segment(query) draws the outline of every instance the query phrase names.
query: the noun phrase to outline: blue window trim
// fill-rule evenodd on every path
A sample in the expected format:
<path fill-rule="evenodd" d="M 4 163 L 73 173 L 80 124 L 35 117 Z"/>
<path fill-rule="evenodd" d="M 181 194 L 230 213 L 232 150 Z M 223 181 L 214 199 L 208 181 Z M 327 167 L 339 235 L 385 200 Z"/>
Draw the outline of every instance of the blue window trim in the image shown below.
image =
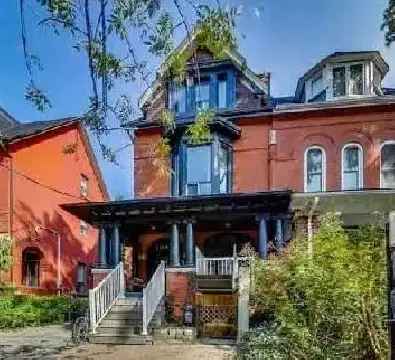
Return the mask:
<path fill-rule="evenodd" d="M 227 78 L 227 105 L 226 109 L 230 109 L 234 107 L 236 102 L 236 76 L 234 70 L 227 69 L 218 69 L 217 71 L 204 73 L 201 74 L 201 77 L 209 77 L 210 81 L 210 109 L 218 109 L 218 77 L 222 74 L 226 74 Z M 191 82 L 186 81 L 185 85 L 186 89 L 186 102 L 185 107 L 186 111 L 182 113 L 176 113 L 175 116 L 179 119 L 184 118 L 188 118 L 192 117 L 196 114 L 195 97 L 195 85 L 190 83 Z M 174 83 L 170 82 L 167 88 L 168 95 L 167 96 L 167 106 L 170 107 L 170 91 L 175 88 Z M 224 111 L 224 108 L 220 109 Z"/>
<path fill-rule="evenodd" d="M 223 146 L 228 150 L 227 193 L 231 193 L 233 186 L 233 149 L 228 139 L 221 136 L 217 133 L 213 133 L 213 140 L 210 142 L 197 145 L 188 144 L 186 137 L 181 137 L 178 142 L 178 145 L 175 146 L 172 158 L 172 164 L 173 174 L 171 177 L 171 192 L 172 196 L 186 196 L 187 176 L 187 147 L 195 147 L 205 145 L 211 145 L 211 175 L 210 179 L 211 185 L 211 194 L 220 193 L 220 180 L 219 159 L 218 159 L 220 147 Z"/>

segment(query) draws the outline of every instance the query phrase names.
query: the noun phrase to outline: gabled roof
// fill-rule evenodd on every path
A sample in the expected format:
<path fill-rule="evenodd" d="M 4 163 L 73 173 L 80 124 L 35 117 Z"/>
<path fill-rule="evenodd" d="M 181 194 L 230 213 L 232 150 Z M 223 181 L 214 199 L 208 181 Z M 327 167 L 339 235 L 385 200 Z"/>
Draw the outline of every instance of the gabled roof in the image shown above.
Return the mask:
<path fill-rule="evenodd" d="M 8 143 L 16 141 L 20 139 L 41 134 L 42 133 L 60 127 L 66 126 L 80 121 L 79 117 L 72 117 L 68 118 L 46 121 L 38 121 L 26 123 L 18 123 L 13 126 L 1 129 L 2 133 L 2 138 Z"/>
<path fill-rule="evenodd" d="M 1 107 L 0 108 L 0 134 L 2 133 L 4 129 L 17 125 L 18 123 L 6 110 Z"/>
<path fill-rule="evenodd" d="M 389 65 L 385 61 L 381 55 L 380 51 L 353 51 L 349 52 L 335 52 L 329 55 L 316 64 L 311 68 L 305 72 L 303 76 L 299 78 L 296 89 L 295 94 L 295 99 L 301 99 L 305 81 L 317 72 L 323 69 L 327 63 L 332 63 L 354 61 L 369 60 L 373 61 L 380 70 L 384 78 L 389 70 Z"/>
<path fill-rule="evenodd" d="M 162 63 L 157 73 L 156 78 L 150 87 L 143 94 L 139 101 L 139 105 L 141 108 L 151 100 L 157 89 L 160 85 L 161 80 L 169 67 L 168 59 L 173 55 L 184 51 L 193 44 L 196 37 L 197 32 L 195 31 L 190 38 L 186 37 L 184 39 L 174 50 L 170 52 L 166 59 Z M 248 68 L 246 59 L 235 49 L 225 51 L 225 58 L 229 59 L 233 65 L 237 68 L 256 89 L 259 92 L 268 95 L 268 86 L 259 74 L 257 74 Z"/>
<path fill-rule="evenodd" d="M 24 123 L 18 122 L 12 118 L 13 122 L 1 122 L 1 117 L 2 113 L 0 110 L 0 140 L 7 144 L 11 144 L 32 137 L 37 136 L 56 129 L 72 125 L 78 126 L 81 132 L 81 134 L 89 160 L 97 177 L 100 188 L 105 199 L 109 199 L 108 191 L 91 144 L 86 130 L 82 124 L 82 117 L 69 117 L 60 119 L 44 121 L 39 121 Z"/>

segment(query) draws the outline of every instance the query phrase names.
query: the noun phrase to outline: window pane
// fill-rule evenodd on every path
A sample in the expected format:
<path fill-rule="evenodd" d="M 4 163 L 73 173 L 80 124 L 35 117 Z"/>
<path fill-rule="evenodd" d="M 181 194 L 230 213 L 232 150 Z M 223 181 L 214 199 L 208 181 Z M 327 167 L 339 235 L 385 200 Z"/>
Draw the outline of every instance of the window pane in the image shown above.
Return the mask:
<path fill-rule="evenodd" d="M 395 144 L 387 144 L 382 147 L 381 156 L 381 171 L 382 183 L 382 187 L 387 188 L 395 188 Z"/>
<path fill-rule="evenodd" d="M 350 90 L 352 95 L 362 95 L 363 93 L 363 65 L 361 64 L 357 64 L 355 65 L 351 65 L 350 68 Z"/>
<path fill-rule="evenodd" d="M 343 165 L 344 167 L 344 171 L 355 171 L 359 172 L 359 168 L 360 158 L 359 160 L 360 154 L 360 150 L 358 147 L 354 146 L 355 147 L 347 147 L 344 151 L 344 161 Z"/>
<path fill-rule="evenodd" d="M 226 108 L 227 106 L 227 78 L 226 74 L 220 74 L 218 77 L 218 107 L 221 108 Z"/>
<path fill-rule="evenodd" d="M 220 146 L 219 159 L 219 165 L 220 185 L 220 193 L 226 193 L 228 190 L 228 182 L 229 162 L 229 153 L 228 149 L 224 146 Z"/>
<path fill-rule="evenodd" d="M 178 86 L 173 87 L 170 93 L 170 107 L 177 113 L 184 113 L 186 110 L 186 87 L 182 85 L 178 85 Z"/>
<path fill-rule="evenodd" d="M 360 188 L 359 181 L 359 172 L 350 172 L 348 173 L 344 173 L 343 178 L 343 184 L 344 190 L 355 190 Z"/>
<path fill-rule="evenodd" d="M 307 170 L 307 183 L 306 190 L 309 192 L 315 192 L 323 190 L 322 185 L 322 173 L 323 167 L 322 160 L 323 162 L 322 150 L 317 148 L 309 149 L 307 155 Z"/>
<path fill-rule="evenodd" d="M 339 67 L 341 68 L 337 68 L 333 69 L 333 95 L 334 97 L 345 96 L 345 68 L 343 67 Z"/>
<path fill-rule="evenodd" d="M 312 175 L 308 176 L 308 183 L 307 192 L 321 192 L 322 190 L 322 175 L 320 174 L 310 174 Z"/>
<path fill-rule="evenodd" d="M 207 80 L 201 79 L 200 85 L 197 85 L 195 89 L 195 97 L 196 109 L 208 109 L 210 105 L 210 85 L 209 80 Z"/>
<path fill-rule="evenodd" d="M 211 183 L 200 183 L 199 186 L 199 193 L 200 195 L 204 195 L 211 194 Z"/>
<path fill-rule="evenodd" d="M 203 182 L 211 182 L 211 145 L 203 145 L 205 146 L 187 147 L 187 183 L 189 184 Z"/>

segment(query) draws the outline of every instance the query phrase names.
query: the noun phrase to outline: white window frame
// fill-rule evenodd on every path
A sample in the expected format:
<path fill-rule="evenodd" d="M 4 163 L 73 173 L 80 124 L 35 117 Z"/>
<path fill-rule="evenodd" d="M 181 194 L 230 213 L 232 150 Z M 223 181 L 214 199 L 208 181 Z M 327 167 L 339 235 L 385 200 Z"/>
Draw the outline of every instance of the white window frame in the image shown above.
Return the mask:
<path fill-rule="evenodd" d="M 358 163 L 359 169 L 359 188 L 353 190 L 358 190 L 362 189 L 364 185 L 363 182 L 363 173 L 364 165 L 363 167 L 364 162 L 364 158 L 363 149 L 361 145 L 357 143 L 348 143 L 343 146 L 341 153 L 341 187 L 342 191 L 345 191 L 344 180 L 344 154 L 346 149 L 348 148 L 357 147 L 359 151 L 359 165 Z"/>
<path fill-rule="evenodd" d="M 366 82 L 367 82 L 365 71 L 366 71 L 365 62 L 357 61 L 355 62 L 337 63 L 332 66 L 331 71 L 331 77 L 332 81 L 331 88 L 331 98 L 335 100 L 339 100 L 349 98 L 358 98 L 365 97 L 367 86 Z M 350 68 L 354 65 L 362 65 L 362 95 L 357 95 L 351 94 L 351 88 L 350 75 L 351 73 Z M 342 68 L 343 66 L 345 70 L 345 96 L 334 96 L 333 75 L 334 70 L 338 68 Z"/>
<path fill-rule="evenodd" d="M 322 146 L 314 145 L 306 148 L 304 155 L 304 192 L 307 193 L 312 193 L 307 190 L 308 187 L 307 182 L 307 155 L 309 151 L 310 150 L 317 149 L 321 150 L 322 154 L 322 178 L 321 185 L 322 189 L 321 193 L 326 191 L 326 152 L 325 150 Z"/>
<path fill-rule="evenodd" d="M 395 145 L 395 140 L 387 140 L 383 142 L 380 147 L 380 154 L 379 159 L 380 163 L 379 167 L 380 177 L 380 188 L 383 188 L 382 170 L 382 150 L 385 145 Z"/>
<path fill-rule="evenodd" d="M 80 195 L 83 197 L 87 198 L 89 194 L 89 177 L 84 174 L 81 174 L 80 177 Z"/>
<path fill-rule="evenodd" d="M 84 236 L 84 237 L 88 235 L 89 229 L 89 224 L 86 222 L 82 220 L 80 220 L 80 229 L 79 233 L 80 231 L 80 236 Z"/>

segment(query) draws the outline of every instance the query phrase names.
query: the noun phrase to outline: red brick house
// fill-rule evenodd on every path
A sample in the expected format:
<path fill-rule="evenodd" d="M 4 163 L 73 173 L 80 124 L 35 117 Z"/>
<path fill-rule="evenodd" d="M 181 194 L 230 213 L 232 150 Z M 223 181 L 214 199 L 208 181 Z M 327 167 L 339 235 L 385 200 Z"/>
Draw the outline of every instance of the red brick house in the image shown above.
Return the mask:
<path fill-rule="evenodd" d="M 109 197 L 86 132 L 78 117 L 49 121 L 43 121 L 28 123 L 19 123 L 3 110 L 0 109 L 0 132 L 2 145 L 0 155 L 0 233 L 8 233 L 13 240 L 13 263 L 11 271 L 7 275 L 7 280 L 25 292 L 41 293 L 87 289 L 87 270 L 97 261 L 97 230 L 61 209 L 59 205 L 70 202 L 108 201 Z"/>
<path fill-rule="evenodd" d="M 164 294 L 176 320 L 181 321 L 189 304 L 196 306 L 196 314 L 201 321 L 205 307 L 224 305 L 232 306 L 236 288 L 225 282 L 233 277 L 237 267 L 232 258 L 247 242 L 263 257 L 280 252 L 297 231 L 310 230 L 317 215 L 328 210 L 341 213 L 346 226 L 370 221 L 372 214 L 379 212 L 388 216 L 395 207 L 395 92 L 381 86 L 389 67 L 377 51 L 334 53 L 321 61 L 299 79 L 294 97 L 276 99 L 270 95 L 270 73 L 253 73 L 239 53 L 229 51 L 226 59 L 216 60 L 206 51 L 198 50 L 199 73 L 197 77 L 192 63 L 187 66 L 185 82 L 180 84 L 161 80 L 167 65 L 162 65 L 155 82 L 142 98 L 142 117 L 129 125 L 134 128 L 134 167 L 135 199 L 118 202 L 68 205 L 64 208 L 87 222 L 101 227 L 100 248 L 100 262 L 104 268 L 109 263 L 108 254 L 112 254 L 111 264 L 124 260 L 127 288 L 132 288 L 136 277 L 148 284 L 144 297 L 144 308 L 151 306 L 151 289 L 158 283 L 161 260 L 166 263 Z M 163 133 L 159 118 L 160 111 L 165 108 L 174 111 L 177 127 L 171 138 L 171 155 L 168 160 L 172 170 L 167 177 L 159 175 L 152 149 Z M 189 143 L 185 135 L 186 127 L 194 121 L 197 109 L 208 109 L 216 111 L 211 126 L 211 140 L 199 145 Z M 96 326 L 102 319 L 100 313 L 94 320 Z"/>

